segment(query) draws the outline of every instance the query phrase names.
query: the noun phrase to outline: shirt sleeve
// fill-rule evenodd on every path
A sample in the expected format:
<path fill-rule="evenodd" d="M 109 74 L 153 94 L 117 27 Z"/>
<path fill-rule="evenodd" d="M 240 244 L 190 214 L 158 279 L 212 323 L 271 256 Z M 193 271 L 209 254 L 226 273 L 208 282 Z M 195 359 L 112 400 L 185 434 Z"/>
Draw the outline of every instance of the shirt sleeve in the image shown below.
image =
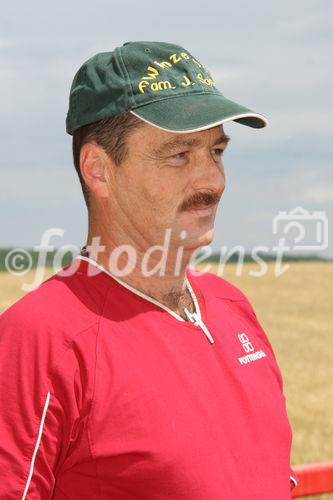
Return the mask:
<path fill-rule="evenodd" d="M 251 303 L 245 295 L 243 294 L 244 303 L 247 310 L 247 314 L 251 315 L 253 321 L 257 327 L 260 334 L 260 336 L 270 350 L 276 362 L 276 367 L 282 393 L 283 393 L 283 380 L 281 372 L 276 359 L 274 351 L 270 342 L 264 330 L 259 321 L 256 313 Z M 298 480 L 297 476 L 290 466 L 289 478 L 290 484 L 290 489 L 293 490 L 298 484 Z"/>
<path fill-rule="evenodd" d="M 293 470 L 294 469 L 290 468 L 290 487 L 292 491 L 298 484 L 298 480 L 297 476 Z"/>
<path fill-rule="evenodd" d="M 8 499 L 51 499 L 56 476 L 66 460 L 70 460 L 71 445 L 85 425 L 81 415 L 87 414 L 89 405 L 89 386 L 86 370 L 90 367 L 80 368 L 79 361 L 82 357 L 82 347 L 74 342 L 61 341 L 61 332 L 43 322 L 32 321 L 29 314 L 14 307 L 0 317 L 0 497 Z M 82 390 L 82 382 L 87 382 L 87 399 Z"/>

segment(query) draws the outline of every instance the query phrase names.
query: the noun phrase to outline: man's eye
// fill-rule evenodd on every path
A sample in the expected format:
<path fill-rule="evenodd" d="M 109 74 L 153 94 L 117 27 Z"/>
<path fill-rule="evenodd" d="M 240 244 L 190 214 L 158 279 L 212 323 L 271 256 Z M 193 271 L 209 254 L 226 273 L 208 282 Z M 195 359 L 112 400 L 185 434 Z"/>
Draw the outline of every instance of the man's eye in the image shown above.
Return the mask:
<path fill-rule="evenodd" d="M 175 158 L 182 158 L 180 159 L 186 158 L 187 152 L 182 152 L 178 153 L 172 156 Z"/>
<path fill-rule="evenodd" d="M 224 149 L 220 148 L 214 148 L 212 151 L 212 156 L 214 161 L 218 163 L 221 162 L 221 159 L 224 152 Z"/>

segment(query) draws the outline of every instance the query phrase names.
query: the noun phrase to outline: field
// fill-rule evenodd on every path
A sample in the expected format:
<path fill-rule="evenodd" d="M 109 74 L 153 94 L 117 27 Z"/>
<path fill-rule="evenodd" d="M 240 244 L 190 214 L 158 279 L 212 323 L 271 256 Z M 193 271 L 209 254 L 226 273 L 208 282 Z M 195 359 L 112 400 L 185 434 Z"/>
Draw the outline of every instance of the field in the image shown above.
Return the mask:
<path fill-rule="evenodd" d="M 241 276 L 236 276 L 236 264 L 227 264 L 222 276 L 240 288 L 248 297 L 253 305 L 258 317 L 274 348 L 284 379 L 284 389 L 287 400 L 289 416 L 293 430 L 292 464 L 297 464 L 333 460 L 333 360 L 332 335 L 333 313 L 332 301 L 333 293 L 333 262 L 291 262 L 288 270 L 279 277 L 274 277 L 274 263 L 268 264 L 268 270 L 264 277 L 255 277 L 250 275 L 250 269 L 259 270 L 254 264 L 244 264 Z M 0 273 L 0 287 L 1 291 L 0 312 L 4 310 L 25 293 L 20 288 L 22 282 L 33 282 L 33 271 L 22 278 L 12 276 L 7 273 Z M 53 273 L 47 269 L 45 279 Z M 333 498 L 332 494 L 321 498 Z M 211 271 L 217 270 L 216 266 Z"/>

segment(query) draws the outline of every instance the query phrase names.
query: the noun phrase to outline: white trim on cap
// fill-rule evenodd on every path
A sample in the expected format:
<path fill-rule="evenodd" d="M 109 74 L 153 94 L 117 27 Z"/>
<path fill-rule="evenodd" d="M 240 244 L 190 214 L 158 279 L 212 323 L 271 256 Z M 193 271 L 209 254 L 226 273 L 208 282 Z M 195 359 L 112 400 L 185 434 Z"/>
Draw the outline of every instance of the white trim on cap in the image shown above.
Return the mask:
<path fill-rule="evenodd" d="M 242 118 L 251 117 L 260 118 L 267 126 L 268 120 L 264 116 L 256 113 L 245 113 L 233 116 L 208 124 L 204 126 L 193 129 L 185 130 L 173 130 L 162 127 L 155 124 L 137 114 L 133 111 L 129 111 L 134 115 L 145 122 L 159 129 L 174 133 L 190 133 L 205 130 L 224 123 L 230 121 Z"/>

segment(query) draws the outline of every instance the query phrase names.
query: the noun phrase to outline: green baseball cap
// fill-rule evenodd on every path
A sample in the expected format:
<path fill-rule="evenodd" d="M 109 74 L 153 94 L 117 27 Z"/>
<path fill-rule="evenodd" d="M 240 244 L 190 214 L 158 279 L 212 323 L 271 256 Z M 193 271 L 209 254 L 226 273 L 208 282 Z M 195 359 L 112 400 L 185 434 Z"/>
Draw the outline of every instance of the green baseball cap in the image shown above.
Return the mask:
<path fill-rule="evenodd" d="M 145 41 L 128 42 L 110 52 L 98 53 L 83 64 L 76 73 L 70 91 L 69 108 L 66 120 L 66 131 L 70 134 L 82 126 L 129 111 L 151 125 L 172 132 L 193 132 L 206 129 L 231 120 L 255 128 L 261 128 L 267 125 L 267 118 L 227 98 L 216 87 L 213 78 L 206 67 L 182 47 L 170 43 Z"/>

